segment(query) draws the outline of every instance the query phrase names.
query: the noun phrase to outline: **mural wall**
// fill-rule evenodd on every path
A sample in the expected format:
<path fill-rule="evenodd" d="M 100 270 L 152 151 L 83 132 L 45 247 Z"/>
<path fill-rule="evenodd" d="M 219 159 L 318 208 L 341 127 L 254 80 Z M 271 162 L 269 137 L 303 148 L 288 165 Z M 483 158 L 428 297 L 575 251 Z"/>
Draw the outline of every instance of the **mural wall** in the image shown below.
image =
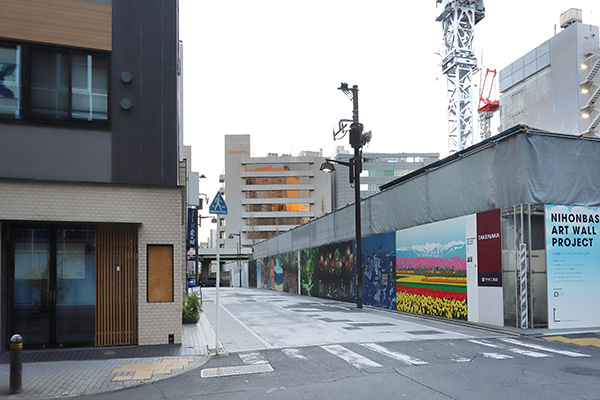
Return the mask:
<path fill-rule="evenodd" d="M 500 228 L 500 210 L 495 210 L 374 236 L 362 238 L 363 305 L 448 318 L 502 324 L 501 251 Z M 354 241 L 348 241 L 265 258 L 257 261 L 255 265 L 257 287 L 292 293 L 298 293 L 298 268 L 300 268 L 300 294 L 351 302 L 356 300 L 356 276 L 354 270 Z M 485 317 L 491 313 L 494 318 L 481 319 L 480 307 Z M 485 258 L 478 255 L 478 248 L 485 253 Z M 472 307 L 473 315 L 469 315 L 468 304 Z M 467 273 L 467 259 L 472 271 Z M 490 289 L 498 292 L 490 296 Z"/>
<path fill-rule="evenodd" d="M 353 246 L 352 240 L 340 243 L 327 245 L 316 248 L 307 249 L 300 252 L 301 262 L 301 278 L 302 294 L 310 296 L 335 299 L 345 301 L 353 301 L 355 297 L 355 286 L 353 276 L 353 270 L 354 258 L 352 250 Z"/>
<path fill-rule="evenodd" d="M 396 256 L 395 251 L 396 241 L 396 235 L 394 231 L 390 233 L 363 238 L 361 245 L 363 254 L 361 260 L 363 267 L 363 304 L 370 306 L 388 309 L 396 309 Z"/>
<path fill-rule="evenodd" d="M 416 227 L 396 232 L 397 309 L 401 311 L 438 316 L 455 319 L 467 320 L 466 238 L 465 223 L 464 217 Z"/>

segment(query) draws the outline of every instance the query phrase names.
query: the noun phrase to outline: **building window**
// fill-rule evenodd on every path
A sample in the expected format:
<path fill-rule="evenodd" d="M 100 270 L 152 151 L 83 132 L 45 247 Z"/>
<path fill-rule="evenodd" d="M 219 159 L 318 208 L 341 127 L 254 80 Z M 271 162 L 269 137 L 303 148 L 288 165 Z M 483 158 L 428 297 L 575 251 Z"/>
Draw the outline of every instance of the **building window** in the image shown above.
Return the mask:
<path fill-rule="evenodd" d="M 20 63 L 21 55 L 21 46 L 10 46 L 0 45 L 0 117 L 7 117 L 19 119 L 21 106 L 20 101 L 20 81 L 21 67 Z"/>
<path fill-rule="evenodd" d="M 108 121 L 108 80 L 109 60 L 108 55 L 75 50 L 46 47 L 10 45 L 0 45 L 0 117 L 19 119 L 68 123 L 76 121 Z"/>

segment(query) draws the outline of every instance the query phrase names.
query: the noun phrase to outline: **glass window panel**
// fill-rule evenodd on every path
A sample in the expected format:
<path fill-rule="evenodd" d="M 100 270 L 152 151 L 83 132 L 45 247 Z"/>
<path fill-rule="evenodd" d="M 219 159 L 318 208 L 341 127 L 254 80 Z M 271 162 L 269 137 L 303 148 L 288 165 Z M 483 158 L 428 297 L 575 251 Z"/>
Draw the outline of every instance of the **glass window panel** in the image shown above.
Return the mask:
<path fill-rule="evenodd" d="M 20 115 L 21 81 L 20 77 L 21 69 L 20 63 L 21 55 L 21 46 L 0 46 L 0 117 L 9 117 L 19 119 Z"/>
<path fill-rule="evenodd" d="M 41 49 L 33 48 L 31 52 L 31 116 L 36 118 L 53 119 L 61 120 L 70 118 L 68 110 L 69 104 L 69 74 L 68 55 L 66 52 L 46 49 Z"/>
<path fill-rule="evenodd" d="M 94 324 L 95 294 L 95 260 L 94 231 L 83 229 L 65 229 L 57 231 L 56 254 L 56 303 L 57 311 L 56 340 L 60 343 L 93 342 L 95 337 Z"/>
<path fill-rule="evenodd" d="M 14 233 L 15 243 L 13 306 L 13 331 L 21 333 L 26 344 L 33 344 L 48 343 L 50 330 L 50 314 L 51 298 L 49 265 L 50 257 L 49 232 L 44 229 L 16 229 Z"/>
<path fill-rule="evenodd" d="M 72 88 L 72 117 L 76 119 L 84 119 L 89 121 L 96 120 L 106 120 L 108 117 L 108 58 L 104 56 L 84 54 L 85 53 L 73 53 L 72 58 L 72 76 L 71 80 Z"/>

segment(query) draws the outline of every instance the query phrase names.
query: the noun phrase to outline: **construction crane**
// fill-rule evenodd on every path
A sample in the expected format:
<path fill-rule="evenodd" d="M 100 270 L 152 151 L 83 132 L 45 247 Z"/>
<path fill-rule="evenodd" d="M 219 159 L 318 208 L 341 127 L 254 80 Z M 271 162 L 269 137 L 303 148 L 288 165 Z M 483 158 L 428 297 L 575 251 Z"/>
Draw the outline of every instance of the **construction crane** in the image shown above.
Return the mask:
<path fill-rule="evenodd" d="M 442 71 L 447 77 L 447 93 L 449 102 L 447 111 L 448 119 L 448 142 L 450 154 L 461 150 L 473 144 L 474 129 L 473 112 L 472 78 L 473 73 L 477 66 L 477 62 L 473 48 L 474 26 L 484 18 L 485 11 L 482 0 L 436 0 L 436 4 L 442 4 L 442 13 L 435 19 L 443 23 L 443 32 L 444 50 L 442 64 Z"/>
<path fill-rule="evenodd" d="M 479 118 L 479 132 L 481 141 L 491 136 L 491 119 L 493 115 L 499 108 L 499 100 L 490 100 L 490 97 L 494 94 L 493 92 L 495 80 L 497 73 L 496 69 L 491 69 L 487 68 L 483 83 L 480 89 L 478 110 Z M 489 91 L 487 85 L 489 81 Z M 491 76 L 491 78 L 487 79 Z"/>

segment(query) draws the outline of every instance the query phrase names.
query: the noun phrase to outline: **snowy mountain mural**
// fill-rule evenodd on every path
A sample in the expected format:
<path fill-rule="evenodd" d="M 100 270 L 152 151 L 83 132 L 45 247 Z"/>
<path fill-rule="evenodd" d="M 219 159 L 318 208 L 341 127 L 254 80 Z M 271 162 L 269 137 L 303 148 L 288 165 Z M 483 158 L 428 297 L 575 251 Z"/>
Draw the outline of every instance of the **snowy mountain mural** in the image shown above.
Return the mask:
<path fill-rule="evenodd" d="M 418 244 L 408 247 L 403 247 L 397 248 L 397 257 L 412 258 L 419 258 L 417 257 L 430 258 L 435 257 L 448 259 L 455 257 L 465 258 L 466 250 L 466 241 L 453 241 L 449 243 L 430 243 Z"/>

